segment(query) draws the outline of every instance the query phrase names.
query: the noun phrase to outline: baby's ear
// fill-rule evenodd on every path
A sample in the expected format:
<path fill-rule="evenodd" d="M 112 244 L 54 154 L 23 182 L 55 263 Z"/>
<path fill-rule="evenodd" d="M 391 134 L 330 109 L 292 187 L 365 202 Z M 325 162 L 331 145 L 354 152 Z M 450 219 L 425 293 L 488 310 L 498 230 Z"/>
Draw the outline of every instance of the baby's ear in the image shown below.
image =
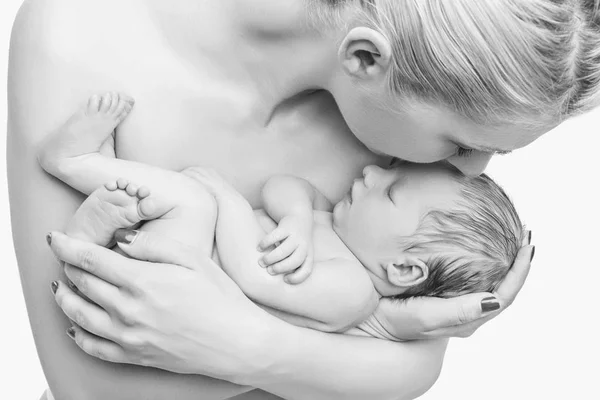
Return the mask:
<path fill-rule="evenodd" d="M 395 286 L 405 288 L 416 286 L 428 279 L 429 273 L 428 266 L 419 258 L 415 256 L 406 254 L 399 257 L 392 262 L 389 262 L 386 266 L 387 275 L 389 282 Z"/>

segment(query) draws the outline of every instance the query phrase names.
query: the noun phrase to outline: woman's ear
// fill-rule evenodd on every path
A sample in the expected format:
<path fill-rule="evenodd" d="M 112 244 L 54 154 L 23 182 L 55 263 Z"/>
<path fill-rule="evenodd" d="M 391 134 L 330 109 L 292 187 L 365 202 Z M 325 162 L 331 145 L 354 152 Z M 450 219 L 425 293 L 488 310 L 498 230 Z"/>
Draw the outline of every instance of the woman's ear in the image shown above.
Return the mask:
<path fill-rule="evenodd" d="M 365 27 L 358 27 L 352 29 L 345 37 L 340 47 L 338 55 L 342 67 L 346 73 L 352 76 L 363 79 L 373 79 L 385 77 L 391 65 L 392 59 L 392 51 L 390 43 L 385 36 L 373 29 Z"/>
<path fill-rule="evenodd" d="M 390 283 L 395 286 L 405 288 L 416 286 L 428 279 L 429 273 L 428 267 L 422 260 L 417 257 L 409 255 L 403 255 L 386 265 L 387 276 Z"/>

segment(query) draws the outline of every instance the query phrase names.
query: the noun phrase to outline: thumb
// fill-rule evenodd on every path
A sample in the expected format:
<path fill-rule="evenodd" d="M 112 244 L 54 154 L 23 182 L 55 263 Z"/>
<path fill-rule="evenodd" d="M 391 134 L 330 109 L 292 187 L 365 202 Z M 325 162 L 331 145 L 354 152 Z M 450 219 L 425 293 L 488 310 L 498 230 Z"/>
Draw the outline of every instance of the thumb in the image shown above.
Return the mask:
<path fill-rule="evenodd" d="M 494 295 L 489 293 L 474 293 L 453 298 L 443 299 L 438 299 L 433 307 L 428 307 L 428 303 L 426 298 L 422 298 L 424 303 L 419 306 L 423 317 L 423 325 L 427 331 L 445 328 L 453 326 L 467 324 L 488 315 L 492 312 L 497 311 L 500 307 L 500 303 Z"/>
<path fill-rule="evenodd" d="M 114 236 L 118 247 L 128 256 L 138 260 L 147 261 L 157 263 L 173 264 L 191 269 L 195 269 L 200 265 L 199 260 L 205 260 L 207 256 L 201 254 L 199 250 L 173 239 L 157 233 L 134 230 L 122 229 L 118 229 Z"/>

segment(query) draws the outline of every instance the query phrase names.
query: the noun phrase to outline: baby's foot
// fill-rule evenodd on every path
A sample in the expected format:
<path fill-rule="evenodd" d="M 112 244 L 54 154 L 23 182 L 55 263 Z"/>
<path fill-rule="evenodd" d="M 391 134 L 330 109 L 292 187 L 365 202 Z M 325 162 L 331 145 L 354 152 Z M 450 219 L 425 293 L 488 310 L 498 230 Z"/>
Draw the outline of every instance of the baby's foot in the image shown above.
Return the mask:
<path fill-rule="evenodd" d="M 82 155 L 95 152 L 101 152 L 105 155 L 114 157 L 114 139 L 112 135 L 115 128 L 128 116 L 134 104 L 133 98 L 123 94 L 114 92 L 101 95 L 94 95 L 88 101 L 87 105 L 78 110 L 75 114 L 56 131 L 49 135 L 41 149 L 40 160 L 41 164 L 47 169 L 45 165 L 55 160 Z M 51 168 L 52 164 L 47 166 Z"/>
<path fill-rule="evenodd" d="M 106 246 L 112 242 L 115 231 L 122 228 L 132 228 L 144 220 L 157 219 L 172 209 L 165 202 L 150 195 L 150 191 L 146 186 L 139 187 L 123 179 L 119 179 L 115 182 L 111 182 L 93 192 L 84 202 L 71 220 L 66 231 L 67 235 L 95 243 L 99 245 Z"/>

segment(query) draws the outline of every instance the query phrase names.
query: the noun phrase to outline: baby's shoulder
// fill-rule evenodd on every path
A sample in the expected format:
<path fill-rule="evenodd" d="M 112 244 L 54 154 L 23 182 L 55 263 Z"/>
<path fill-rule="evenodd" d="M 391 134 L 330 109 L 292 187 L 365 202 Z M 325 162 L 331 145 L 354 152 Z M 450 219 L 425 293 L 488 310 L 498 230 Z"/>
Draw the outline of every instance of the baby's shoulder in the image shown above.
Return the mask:
<path fill-rule="evenodd" d="M 314 211 L 314 220 L 313 243 L 315 251 L 315 260 L 317 261 L 338 258 L 352 260 L 356 259 L 354 256 L 341 240 L 333 229 L 332 214 L 327 212 L 319 211 Z"/>

